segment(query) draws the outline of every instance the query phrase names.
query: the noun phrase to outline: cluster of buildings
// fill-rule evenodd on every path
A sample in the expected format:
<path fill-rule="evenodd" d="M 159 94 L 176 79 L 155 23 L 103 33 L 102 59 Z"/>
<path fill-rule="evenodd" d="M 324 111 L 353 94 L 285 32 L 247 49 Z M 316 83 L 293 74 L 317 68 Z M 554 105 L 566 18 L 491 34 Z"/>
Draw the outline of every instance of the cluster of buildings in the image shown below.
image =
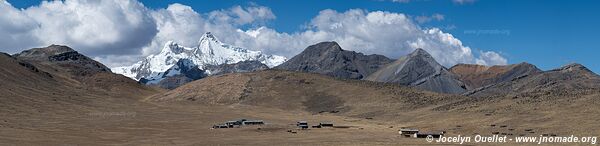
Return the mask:
<path fill-rule="evenodd" d="M 234 128 L 249 125 L 263 125 L 265 124 L 264 121 L 260 120 L 252 120 L 244 119 L 241 119 L 237 120 L 227 121 L 225 122 L 220 124 L 216 124 L 211 127 L 215 129 L 222 128 Z M 309 126 L 308 122 L 306 121 L 298 121 L 296 124 L 296 126 L 300 129 L 308 129 L 309 127 L 316 128 L 334 127 L 334 126 L 333 122 L 330 122 L 326 121 L 318 123 L 318 125 Z"/>
<path fill-rule="evenodd" d="M 224 123 L 220 124 L 216 124 L 211 128 L 229 128 L 240 127 L 246 125 L 263 125 L 265 124 L 264 121 L 260 120 L 256 120 L 238 119 L 240 120 L 231 121 L 227 121 Z"/>

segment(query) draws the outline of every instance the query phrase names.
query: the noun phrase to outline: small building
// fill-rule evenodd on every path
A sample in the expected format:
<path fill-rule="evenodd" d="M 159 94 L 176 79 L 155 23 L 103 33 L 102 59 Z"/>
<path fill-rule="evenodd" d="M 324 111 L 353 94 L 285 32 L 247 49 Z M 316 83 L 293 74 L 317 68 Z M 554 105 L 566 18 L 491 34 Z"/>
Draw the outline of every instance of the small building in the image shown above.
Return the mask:
<path fill-rule="evenodd" d="M 325 122 L 320 122 L 319 125 L 321 127 L 333 127 L 334 126 L 333 122 L 327 122 L 329 121 Z"/>
<path fill-rule="evenodd" d="M 261 120 L 245 120 L 247 121 L 243 121 L 242 124 L 243 125 L 262 125 L 265 123 Z"/>
<path fill-rule="evenodd" d="M 216 124 L 218 125 L 213 125 L 212 129 L 213 128 L 215 129 L 220 128 L 231 128 L 227 125 L 223 124 Z"/>
<path fill-rule="evenodd" d="M 236 121 L 230 120 L 232 121 L 226 121 L 225 123 L 221 124 L 213 125 L 213 128 L 229 128 L 240 127 L 246 125 L 261 125 L 265 124 L 264 121 L 260 120 L 253 120 L 242 119 L 238 120 L 234 120 Z"/>
<path fill-rule="evenodd" d="M 416 137 L 415 134 L 419 133 L 419 130 L 417 129 L 403 128 L 402 127 L 399 131 L 400 134 L 406 137 Z"/>
<path fill-rule="evenodd" d="M 233 128 L 234 126 L 238 126 L 238 127 L 242 125 L 242 122 L 240 121 L 227 121 L 226 123 L 225 121 L 225 126 L 226 124 L 229 128 Z"/>
<path fill-rule="evenodd" d="M 308 122 L 306 121 L 298 121 L 297 123 L 297 127 L 301 128 L 302 129 L 308 129 L 309 125 L 308 127 Z"/>

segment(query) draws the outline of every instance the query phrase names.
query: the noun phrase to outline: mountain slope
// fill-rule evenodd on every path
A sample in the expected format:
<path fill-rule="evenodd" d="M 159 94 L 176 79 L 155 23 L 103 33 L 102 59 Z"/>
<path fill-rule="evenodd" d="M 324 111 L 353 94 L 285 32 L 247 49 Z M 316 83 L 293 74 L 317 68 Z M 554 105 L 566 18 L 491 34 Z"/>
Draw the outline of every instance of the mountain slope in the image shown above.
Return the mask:
<path fill-rule="evenodd" d="M 526 76 L 534 75 L 543 72 L 535 66 L 531 64 L 525 63 L 518 63 L 520 64 L 504 65 L 487 66 L 472 64 L 459 64 L 454 66 L 449 69 L 449 71 L 457 75 L 458 75 L 459 79 L 465 83 L 469 89 L 474 89 L 495 84 L 503 82 L 508 81 Z"/>
<path fill-rule="evenodd" d="M 23 63 L 26 63 L 38 70 L 45 72 L 56 80 L 61 81 L 61 85 L 77 86 L 77 88 L 88 88 L 93 91 L 88 92 L 109 92 L 112 94 L 130 95 L 131 92 L 134 91 L 140 94 L 147 94 L 155 92 L 154 89 L 147 88 L 133 80 L 126 77 L 125 76 L 112 73 L 111 70 L 104 65 L 82 54 L 81 54 L 67 46 L 56 45 L 52 45 L 47 47 L 30 49 L 14 55 L 12 57 Z"/>
<path fill-rule="evenodd" d="M 78 53 L 78 52 L 66 46 L 56 45 L 52 45 L 47 47 L 41 48 L 37 48 L 26 50 L 14 55 L 15 58 L 28 62 L 36 63 L 45 65 L 68 72 L 74 76 L 87 76 L 92 75 L 99 72 L 110 72 L 110 69 L 102 64 L 88 57 Z"/>
<path fill-rule="evenodd" d="M 170 69 L 163 73 L 159 74 L 158 78 L 154 78 L 148 79 L 144 78 L 140 79 L 141 83 L 152 85 L 156 85 L 162 88 L 169 89 L 173 89 L 192 81 L 204 78 L 210 75 L 219 75 L 228 73 L 245 72 L 250 72 L 268 69 L 268 66 L 258 61 L 242 61 L 237 63 L 231 64 L 212 65 L 208 65 L 204 67 L 206 70 L 199 69 L 197 65 L 193 64 L 192 60 L 184 59 L 180 59 L 178 63 L 170 68 Z"/>
<path fill-rule="evenodd" d="M 5 121 L 25 121 L 33 124 L 43 121 L 50 121 L 79 116 L 83 115 L 87 112 L 110 109 L 118 105 L 136 101 L 143 97 L 160 92 L 160 90 L 146 87 L 127 77 L 113 73 L 103 65 L 81 54 L 66 46 L 53 45 L 47 47 L 30 49 L 11 56 L 7 54 L 0 53 L 0 88 L 0 111 L 0 115 L 5 122 L 0 127 L 9 126 L 19 126 L 18 123 Z"/>
<path fill-rule="evenodd" d="M 192 82 L 163 94 L 158 94 L 148 98 L 149 101 L 164 102 L 178 102 L 214 105 L 230 105 L 241 104 L 292 110 L 302 110 L 314 113 L 337 111 L 341 114 L 360 117 L 371 116 L 381 116 L 385 114 L 397 114 L 393 112 L 382 112 L 381 110 L 391 111 L 408 110 L 417 107 L 427 107 L 438 104 L 466 98 L 458 95 L 447 95 L 417 90 L 402 86 L 358 80 L 338 80 L 326 75 L 278 70 L 267 70 L 255 72 L 226 74 L 218 76 L 213 76 Z"/>
<path fill-rule="evenodd" d="M 490 96 L 544 96 L 542 97 L 557 96 L 574 95 L 600 90 L 600 77 L 582 65 L 578 64 L 569 64 L 557 69 L 546 71 L 538 74 L 515 79 L 511 81 L 502 83 L 469 92 L 464 95 L 477 96 L 479 97 Z"/>
<path fill-rule="evenodd" d="M 201 69 L 190 60 L 188 59 L 180 59 L 177 63 L 170 68 L 164 72 L 160 73 L 157 75 L 150 78 L 142 78 L 138 81 L 141 83 L 151 85 L 156 85 L 162 88 L 169 89 L 173 89 L 186 83 L 199 79 L 200 79 L 205 77 L 209 75 L 205 72 L 206 71 Z"/>
<path fill-rule="evenodd" d="M 266 65 L 258 61 L 243 61 L 236 63 L 232 64 L 212 65 L 210 65 L 206 66 L 206 70 L 210 71 L 209 75 L 218 75 L 230 73 L 238 73 L 251 72 L 265 70 L 270 68 Z"/>
<path fill-rule="evenodd" d="M 243 61 L 258 61 L 272 67 L 280 64 L 286 60 L 286 58 L 281 56 L 263 54 L 261 51 L 253 51 L 226 44 L 221 42 L 209 32 L 206 32 L 200 39 L 198 45 L 192 48 L 185 47 L 171 41 L 166 43 L 160 53 L 148 56 L 145 59 L 130 66 L 113 68 L 114 73 L 122 74 L 137 80 L 144 78 L 148 79 L 153 78 L 158 78 L 181 59 L 187 59 L 204 71 L 204 66 L 211 65 L 231 64 Z"/>
<path fill-rule="evenodd" d="M 445 93 L 460 93 L 465 92 L 467 88 L 465 84 L 460 81 L 457 76 L 450 72 L 444 67 L 437 62 L 435 60 L 431 55 L 424 50 L 418 49 L 408 55 L 403 57 L 402 57 L 394 62 L 389 64 L 370 75 L 365 79 L 367 80 L 380 82 L 393 83 L 415 87 L 431 91 Z"/>
<path fill-rule="evenodd" d="M 338 78 L 349 79 L 361 79 L 374 72 L 382 66 L 388 63 L 392 62 L 392 60 L 382 55 L 366 55 L 352 51 L 343 50 L 336 42 L 323 42 L 307 47 L 304 51 L 285 62 L 274 68 L 278 69 L 294 71 L 309 72 L 323 74 Z"/>

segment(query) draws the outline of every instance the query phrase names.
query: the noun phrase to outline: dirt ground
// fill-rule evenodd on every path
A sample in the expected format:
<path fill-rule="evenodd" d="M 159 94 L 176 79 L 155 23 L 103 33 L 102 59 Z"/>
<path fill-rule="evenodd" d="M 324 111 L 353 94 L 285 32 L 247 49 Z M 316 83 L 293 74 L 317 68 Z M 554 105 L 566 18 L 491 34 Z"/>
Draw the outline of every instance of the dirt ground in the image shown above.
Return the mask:
<path fill-rule="evenodd" d="M 4 120 L 0 127 L 0 145 L 268 145 L 397 145 L 401 143 L 406 144 L 424 144 L 422 140 L 403 138 L 397 133 L 397 127 L 391 128 L 386 124 L 370 120 L 324 115 L 313 115 L 305 112 L 295 111 L 286 111 L 241 105 L 223 106 L 208 106 L 186 105 L 171 106 L 155 105 L 148 103 L 139 103 L 136 105 L 122 109 L 109 109 L 90 113 L 58 115 L 31 115 L 27 118 L 20 118 Z M 242 118 L 264 120 L 267 124 L 260 126 L 248 126 L 240 128 L 216 129 L 211 129 L 211 125 Z M 294 124 L 299 120 L 307 120 L 311 126 L 323 121 L 332 121 L 338 126 L 349 126 L 342 128 L 326 128 L 303 130 L 297 129 Z M 298 133 L 291 133 L 287 130 L 292 130 Z"/>
<path fill-rule="evenodd" d="M 438 143 L 428 143 L 425 139 L 405 138 L 397 133 L 399 128 L 403 126 L 416 126 L 407 119 L 389 120 L 353 118 L 324 114 L 313 114 L 302 111 L 284 111 L 284 110 L 243 105 L 213 106 L 202 106 L 195 104 L 158 104 L 143 102 L 136 102 L 130 103 L 122 102 L 123 105 L 130 104 L 119 109 L 113 107 L 88 113 L 43 114 L 37 115 L 24 115 L 20 118 L 4 118 L 0 125 L 0 145 L 438 145 Z M 459 123 L 455 118 L 439 117 L 448 119 L 448 124 L 443 126 L 456 125 L 448 129 L 449 135 L 470 135 L 477 131 L 491 130 L 482 124 L 487 120 Z M 242 118 L 264 120 L 267 124 L 260 126 L 248 126 L 240 128 L 211 129 L 211 125 Z M 345 126 L 342 128 L 312 128 L 308 130 L 300 130 L 295 127 L 295 122 L 301 120 L 307 120 L 311 126 L 323 121 L 333 121 L 336 126 Z M 439 127 L 433 125 L 419 124 L 423 127 Z M 460 117 L 456 114 L 449 117 Z M 287 132 L 289 130 L 295 131 L 296 133 Z M 520 127 L 515 129 L 521 130 L 524 128 Z"/>

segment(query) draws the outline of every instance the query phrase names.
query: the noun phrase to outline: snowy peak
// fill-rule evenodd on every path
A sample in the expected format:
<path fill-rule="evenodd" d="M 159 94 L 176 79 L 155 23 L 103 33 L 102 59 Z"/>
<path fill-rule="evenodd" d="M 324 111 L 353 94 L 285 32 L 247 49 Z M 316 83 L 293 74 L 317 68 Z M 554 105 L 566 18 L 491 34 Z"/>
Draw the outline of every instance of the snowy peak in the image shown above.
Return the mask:
<path fill-rule="evenodd" d="M 199 41 L 200 43 L 205 42 L 213 42 L 222 43 L 210 32 L 206 32 L 200 39 Z"/>
<path fill-rule="evenodd" d="M 185 48 L 186 47 L 181 46 L 175 42 L 173 41 L 168 41 L 164 46 L 161 52 L 161 54 L 166 53 L 173 52 L 171 53 L 179 54 L 184 52 Z"/>
<path fill-rule="evenodd" d="M 270 67 L 276 66 L 286 61 L 286 57 L 266 54 L 259 51 L 254 51 L 226 44 L 221 42 L 211 33 L 207 32 L 200 38 L 197 46 L 191 47 L 185 47 L 173 41 L 166 42 L 160 53 L 151 55 L 145 58 L 145 59 L 130 66 L 114 68 L 115 73 L 119 73 L 134 79 L 138 80 L 142 78 L 149 79 L 158 79 L 165 75 L 165 72 L 178 63 L 182 59 L 187 59 L 200 69 L 204 69 L 208 65 L 213 65 L 232 64 L 244 61 L 258 61 Z"/>

